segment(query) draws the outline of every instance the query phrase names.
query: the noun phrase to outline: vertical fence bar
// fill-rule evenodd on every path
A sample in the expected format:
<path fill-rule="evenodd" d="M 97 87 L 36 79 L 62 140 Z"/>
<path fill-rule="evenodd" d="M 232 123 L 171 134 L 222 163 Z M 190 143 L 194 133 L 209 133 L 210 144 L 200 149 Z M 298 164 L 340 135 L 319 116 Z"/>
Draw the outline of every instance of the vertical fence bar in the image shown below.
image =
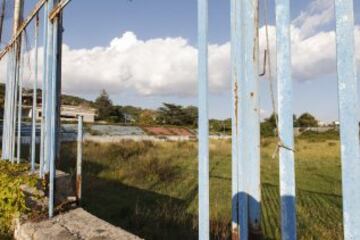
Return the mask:
<path fill-rule="evenodd" d="M 22 35 L 22 42 L 24 45 L 21 49 L 20 58 L 19 70 L 18 83 L 18 116 L 17 139 L 17 145 L 16 147 L 17 153 L 16 157 L 18 165 L 19 164 L 21 160 L 21 147 L 22 127 L 22 105 L 23 87 L 24 73 L 25 67 L 24 63 L 25 53 L 24 35 L 23 33 Z"/>
<path fill-rule="evenodd" d="M 48 2 L 46 2 L 44 6 L 44 10 L 43 31 L 44 36 L 43 59 L 43 65 L 42 86 L 42 102 L 41 109 L 42 107 L 41 116 L 41 123 L 40 156 L 40 162 L 39 177 L 42 178 L 44 177 L 45 165 L 45 147 L 46 149 L 45 142 L 45 137 L 46 135 L 45 130 L 46 100 L 47 82 L 47 78 L 48 66 L 47 68 L 48 62 L 48 58 L 47 60 L 48 52 L 48 30 L 49 26 L 48 21 L 49 21 L 48 16 Z"/>
<path fill-rule="evenodd" d="M 208 126 L 208 0 L 198 0 L 198 68 L 199 114 L 198 124 L 199 128 L 198 136 L 199 140 L 198 164 L 199 164 L 199 217 L 199 240 L 208 240 L 209 238 L 210 225 L 209 216 L 209 156 L 208 137 L 209 133 Z"/>
<path fill-rule="evenodd" d="M 239 208 L 238 201 L 239 203 L 238 188 L 238 181 L 239 177 L 238 166 L 238 140 L 239 136 L 238 115 L 239 106 L 238 97 L 238 75 L 240 72 L 241 60 L 239 52 L 241 52 L 239 47 L 241 42 L 241 36 L 237 30 L 240 23 L 241 19 L 239 15 L 241 10 L 240 1 L 236 0 L 231 0 L 231 55 L 232 69 L 231 67 L 232 75 L 232 117 L 232 239 L 234 240 L 239 239 L 240 235 L 239 216 Z"/>
<path fill-rule="evenodd" d="M 280 185 L 281 207 L 281 222 L 282 240 L 292 240 L 296 239 L 296 220 L 295 197 L 295 180 L 294 157 L 293 115 L 292 106 L 292 89 L 291 66 L 291 52 L 290 29 L 290 0 L 276 0 L 276 25 L 277 47 L 277 55 L 278 103 L 279 125 L 279 136 L 281 140 L 280 142 L 279 155 L 280 161 L 279 165 L 280 173 Z"/>
<path fill-rule="evenodd" d="M 2 159 L 7 160 L 11 159 L 10 158 L 10 154 L 9 153 L 10 149 L 9 142 L 9 137 L 10 130 L 9 132 L 11 116 L 10 106 L 12 91 L 14 67 L 14 48 L 12 48 L 9 52 L 7 58 L 7 66 L 6 87 L 5 95 L 4 112 L 3 126 L 2 147 Z"/>
<path fill-rule="evenodd" d="M 2 157 L 5 159 L 13 159 L 14 151 L 13 146 L 15 136 L 13 128 L 15 128 L 14 115 L 13 113 L 16 112 L 15 98 L 16 86 L 16 79 L 18 59 L 20 49 L 21 45 L 20 44 L 21 40 L 16 42 L 15 47 L 11 50 L 10 55 L 11 63 L 8 74 L 9 78 L 7 82 L 6 91 L 4 113 L 3 131 L 2 152 Z M 15 36 L 20 24 L 22 20 L 23 10 L 23 0 L 14 0 L 14 10 L 13 33 L 13 37 Z"/>
<path fill-rule="evenodd" d="M 48 19 L 47 45 L 47 53 L 46 82 L 46 93 L 45 102 L 46 100 L 45 106 L 44 131 L 45 135 L 44 142 L 45 140 L 44 149 L 44 168 L 45 175 L 49 176 L 48 175 L 50 171 L 50 159 L 51 137 L 51 116 L 53 113 L 51 108 L 52 104 L 53 96 L 52 98 L 53 70 L 54 48 L 55 48 L 53 43 L 54 39 L 53 35 L 55 35 L 53 25 Z M 50 13 L 55 5 L 55 0 L 49 0 L 48 3 L 48 10 Z"/>
<path fill-rule="evenodd" d="M 239 174 L 245 175 L 243 186 L 248 195 L 248 212 L 249 238 L 254 239 L 260 235 L 260 219 L 261 215 L 260 208 L 261 195 L 260 186 L 260 132 L 259 99 L 258 82 L 259 78 L 258 61 L 259 50 L 258 33 L 258 0 L 245 0 L 243 4 L 243 23 L 242 27 L 243 43 L 243 69 L 240 87 L 242 94 L 240 99 L 243 115 L 243 121 L 240 123 L 243 134 L 240 134 L 241 141 L 240 145 L 242 154 L 241 160 L 244 171 Z"/>
<path fill-rule="evenodd" d="M 33 87 L 33 96 L 32 117 L 32 131 L 31 152 L 31 168 L 32 174 L 35 170 L 35 166 L 36 150 L 36 128 L 37 108 L 37 92 L 38 72 L 38 46 L 39 26 L 39 17 L 37 13 L 36 17 L 35 28 L 35 47 L 34 45 L 35 51 L 34 63 L 35 73 Z"/>
<path fill-rule="evenodd" d="M 337 64 L 338 88 L 341 141 L 342 175 L 343 206 L 344 228 L 344 236 L 346 240 L 355 239 L 360 239 L 360 193 L 359 189 L 360 181 L 359 137 L 358 101 L 355 52 L 354 29 L 354 9 L 352 0 L 335 0 L 336 18 L 336 31 L 337 53 Z"/>
<path fill-rule="evenodd" d="M 243 24 L 243 5 L 244 1 L 240 0 L 231 0 L 231 50 L 232 68 L 233 102 L 232 125 L 232 239 L 248 239 L 248 198 L 245 188 L 244 179 L 245 179 L 242 159 L 241 155 L 243 155 L 241 144 L 242 142 L 240 137 L 243 131 L 241 123 L 243 115 L 242 112 L 243 108 L 241 107 L 242 101 L 240 101 L 242 87 L 241 84 L 241 78 L 243 71 L 243 36 L 242 28 Z"/>
<path fill-rule="evenodd" d="M 78 118 L 78 127 L 77 146 L 77 155 L 76 180 L 76 193 L 77 201 L 80 203 L 82 195 L 82 166 L 83 140 L 83 116 L 79 115 Z"/>
<path fill-rule="evenodd" d="M 49 185 L 49 217 L 53 217 L 54 213 L 54 203 L 55 197 L 54 193 L 56 169 L 57 150 L 59 141 L 60 111 L 60 97 L 61 93 L 60 89 L 61 83 L 61 58 L 62 36 L 62 18 L 61 13 L 57 16 L 50 22 L 52 29 L 52 44 L 51 49 L 52 53 L 51 64 L 51 77 L 48 83 L 50 85 L 49 89 L 49 93 L 47 99 L 47 104 L 50 127 L 48 130 L 50 131 L 50 135 L 48 141 L 48 145 L 49 147 L 48 151 L 49 157 L 50 171 L 49 178 L 50 178 Z M 52 6 L 54 7 L 58 0 L 52 0 Z"/>
<path fill-rule="evenodd" d="M 54 194 L 56 165 L 55 167 L 56 154 L 57 150 L 56 149 L 57 145 L 56 142 L 57 114 L 56 115 L 57 109 L 57 83 L 56 85 L 57 77 L 57 73 L 58 67 L 57 60 L 58 46 L 57 48 L 58 40 L 58 18 L 56 18 L 52 24 L 53 30 L 52 53 L 52 69 L 51 73 L 52 73 L 51 79 L 49 83 L 51 82 L 51 87 L 50 92 L 49 99 L 51 99 L 49 106 L 49 118 L 50 126 L 49 130 L 50 134 L 49 141 L 49 161 L 50 171 L 49 202 L 49 217 L 53 217 L 54 213 L 54 200 L 55 196 Z"/>
<path fill-rule="evenodd" d="M 11 135 L 10 140 L 11 138 L 11 162 L 15 164 L 15 160 L 16 134 L 17 113 L 18 105 L 19 84 L 20 76 L 20 70 L 21 46 L 21 42 L 16 48 L 16 53 L 15 70 L 14 95 L 12 104 L 14 108 L 12 111 L 13 111 L 11 123 L 12 123 Z M 21 38 L 22 40 L 22 35 Z"/>
<path fill-rule="evenodd" d="M 232 74 L 233 90 L 232 143 L 232 196 L 233 200 L 232 213 L 232 231 L 233 239 L 241 239 L 256 238 L 260 233 L 260 203 L 261 199 L 260 184 L 260 127 L 258 85 L 258 1 L 250 1 L 232 0 L 231 5 L 231 16 Z"/>

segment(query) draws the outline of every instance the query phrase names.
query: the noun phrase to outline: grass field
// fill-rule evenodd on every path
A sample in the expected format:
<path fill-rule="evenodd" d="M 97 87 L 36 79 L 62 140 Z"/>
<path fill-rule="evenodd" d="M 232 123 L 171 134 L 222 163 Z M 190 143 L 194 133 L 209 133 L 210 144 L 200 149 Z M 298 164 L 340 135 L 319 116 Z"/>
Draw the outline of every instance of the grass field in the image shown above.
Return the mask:
<path fill-rule="evenodd" d="M 86 143 L 84 150 L 84 178 L 83 207 L 90 212 L 110 222 L 147 239 L 197 239 L 197 142 L 166 142 L 162 143 L 142 142 L 129 142 L 117 144 L 108 144 Z M 296 168 L 298 239 L 342 239 L 341 169 L 339 155 L 339 140 L 316 139 L 311 141 L 306 138 L 296 140 Z M 231 142 L 223 140 L 211 141 L 210 189 L 211 193 L 211 231 L 212 239 L 230 239 L 231 197 Z M 262 139 L 262 160 L 261 164 L 262 182 L 262 227 L 265 239 L 280 239 L 279 213 L 278 159 L 272 159 L 272 154 L 275 148 L 275 139 Z M 64 144 L 62 151 L 62 160 L 59 167 L 64 170 L 74 173 L 76 147 L 72 144 Z"/>

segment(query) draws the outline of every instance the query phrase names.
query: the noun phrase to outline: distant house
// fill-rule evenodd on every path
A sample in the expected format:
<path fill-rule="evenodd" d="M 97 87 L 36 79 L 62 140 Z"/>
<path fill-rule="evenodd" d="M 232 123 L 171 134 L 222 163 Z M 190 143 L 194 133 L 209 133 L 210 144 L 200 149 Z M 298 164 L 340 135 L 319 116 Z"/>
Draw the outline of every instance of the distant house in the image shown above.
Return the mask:
<path fill-rule="evenodd" d="M 96 114 L 96 110 L 92 108 L 85 106 L 80 106 L 62 105 L 61 108 L 61 120 L 64 121 L 76 121 L 78 116 L 80 115 L 84 117 L 83 120 L 87 123 L 94 123 L 95 121 Z M 23 115 L 27 117 L 32 118 L 33 109 L 32 106 L 32 94 L 24 94 L 23 97 Z M 37 115 L 36 118 L 37 120 L 41 120 L 42 115 L 41 96 L 38 99 Z"/>

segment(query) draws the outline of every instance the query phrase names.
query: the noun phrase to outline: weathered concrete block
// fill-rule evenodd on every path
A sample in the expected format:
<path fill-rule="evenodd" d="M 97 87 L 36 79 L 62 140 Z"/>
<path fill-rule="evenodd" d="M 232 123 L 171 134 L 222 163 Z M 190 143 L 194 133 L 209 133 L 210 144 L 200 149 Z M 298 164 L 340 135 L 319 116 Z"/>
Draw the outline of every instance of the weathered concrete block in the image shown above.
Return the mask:
<path fill-rule="evenodd" d="M 16 225 L 14 238 L 17 240 L 90 240 L 140 240 L 140 238 L 118 227 L 116 227 L 94 216 L 82 209 L 79 208 L 58 216 L 52 219 L 35 223 L 29 222 L 22 225 L 19 221 Z"/>

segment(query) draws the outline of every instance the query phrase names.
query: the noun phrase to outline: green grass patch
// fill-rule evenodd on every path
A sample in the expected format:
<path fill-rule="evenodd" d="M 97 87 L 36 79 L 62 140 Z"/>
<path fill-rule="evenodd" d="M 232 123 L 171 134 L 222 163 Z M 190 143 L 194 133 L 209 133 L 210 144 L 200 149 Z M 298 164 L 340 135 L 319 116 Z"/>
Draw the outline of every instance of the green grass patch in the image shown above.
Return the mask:
<path fill-rule="evenodd" d="M 197 171 L 198 167 L 197 158 L 197 143 L 189 141 L 185 142 L 141 142 L 125 141 L 118 144 L 108 144 L 86 143 L 84 147 L 83 186 L 83 207 L 90 212 L 116 225 L 147 239 L 197 239 L 197 221 L 198 198 Z M 342 212 L 339 143 L 336 139 L 313 142 L 301 138 L 296 140 L 296 179 L 297 197 L 298 239 L 342 239 Z M 212 239 L 230 239 L 231 205 L 231 140 L 212 140 L 210 144 L 210 187 L 211 209 L 211 233 Z M 278 159 L 272 159 L 276 141 L 272 137 L 261 140 L 262 226 L 265 239 L 280 239 L 280 209 Z M 62 161 L 59 167 L 63 170 L 74 173 L 76 154 L 76 144 L 63 144 L 62 149 Z"/>

